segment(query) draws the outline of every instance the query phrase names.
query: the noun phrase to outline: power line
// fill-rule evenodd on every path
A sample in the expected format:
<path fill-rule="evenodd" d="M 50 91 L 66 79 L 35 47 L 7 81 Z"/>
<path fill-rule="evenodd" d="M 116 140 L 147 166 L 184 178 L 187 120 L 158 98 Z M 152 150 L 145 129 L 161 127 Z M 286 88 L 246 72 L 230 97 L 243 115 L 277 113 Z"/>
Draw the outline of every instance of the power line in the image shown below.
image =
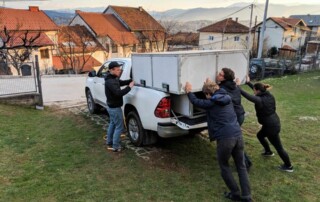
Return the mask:
<path fill-rule="evenodd" d="M 250 4 L 246 6 L 228 15 L 224 17 L 220 18 L 214 21 L 219 21 L 227 18 L 235 14 L 240 12 L 249 7 L 250 7 L 251 4 Z"/>

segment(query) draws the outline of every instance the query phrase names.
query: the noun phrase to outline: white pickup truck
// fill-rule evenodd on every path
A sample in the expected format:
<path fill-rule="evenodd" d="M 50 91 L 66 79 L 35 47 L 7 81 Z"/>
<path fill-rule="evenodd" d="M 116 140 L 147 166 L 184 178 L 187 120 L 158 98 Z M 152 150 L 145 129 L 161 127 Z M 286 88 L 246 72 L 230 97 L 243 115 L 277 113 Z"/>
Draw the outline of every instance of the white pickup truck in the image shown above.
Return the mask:
<path fill-rule="evenodd" d="M 116 61 L 122 65 L 122 74 L 120 78 L 122 80 L 133 78 L 136 84 L 127 95 L 124 96 L 124 102 L 123 109 L 128 135 L 132 143 L 137 146 L 152 144 L 156 142 L 158 137 L 166 138 L 179 136 L 188 134 L 191 132 L 202 130 L 207 127 L 205 110 L 193 107 L 183 90 L 183 85 L 187 80 L 193 84 L 194 92 L 198 97 L 203 97 L 201 90 L 203 82 L 207 77 L 214 79 L 217 72 L 226 65 L 234 67 L 238 65 L 242 66 L 240 71 L 241 77 L 245 77 L 247 66 L 247 52 L 244 50 L 234 52 L 222 51 L 171 52 L 167 53 L 134 54 L 132 58 L 113 58 L 104 63 L 97 72 L 93 71 L 88 74 L 85 90 L 88 108 L 90 113 L 95 113 L 102 107 L 106 108 L 105 83 L 105 77 L 107 73 L 109 62 Z M 219 62 L 219 56 L 224 60 L 227 55 L 229 59 L 225 63 Z M 229 57 L 234 55 L 239 62 Z M 204 64 L 204 62 L 208 62 L 213 64 Z M 157 72 L 157 67 L 162 70 Z M 206 66 L 202 70 L 201 65 Z M 157 88 L 157 79 L 159 80 Z M 193 70 L 195 68 L 199 69 Z"/>

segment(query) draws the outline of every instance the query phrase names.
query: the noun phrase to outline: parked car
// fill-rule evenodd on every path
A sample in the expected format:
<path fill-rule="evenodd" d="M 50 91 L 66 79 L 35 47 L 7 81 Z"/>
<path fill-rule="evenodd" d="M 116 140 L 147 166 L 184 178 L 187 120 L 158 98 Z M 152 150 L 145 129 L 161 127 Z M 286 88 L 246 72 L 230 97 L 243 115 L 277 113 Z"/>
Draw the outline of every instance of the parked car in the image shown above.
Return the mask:
<path fill-rule="evenodd" d="M 249 67 L 249 75 L 251 79 L 254 79 L 259 80 L 263 78 L 265 68 L 266 64 L 263 58 L 253 58 L 250 60 Z"/>
<path fill-rule="evenodd" d="M 286 73 L 291 73 L 295 72 L 295 69 L 294 64 L 291 60 L 279 59 L 281 60 L 266 58 L 254 58 L 250 60 L 249 67 L 249 74 L 250 78 L 258 80 L 262 79 L 266 77 L 277 76 L 282 76 Z"/>

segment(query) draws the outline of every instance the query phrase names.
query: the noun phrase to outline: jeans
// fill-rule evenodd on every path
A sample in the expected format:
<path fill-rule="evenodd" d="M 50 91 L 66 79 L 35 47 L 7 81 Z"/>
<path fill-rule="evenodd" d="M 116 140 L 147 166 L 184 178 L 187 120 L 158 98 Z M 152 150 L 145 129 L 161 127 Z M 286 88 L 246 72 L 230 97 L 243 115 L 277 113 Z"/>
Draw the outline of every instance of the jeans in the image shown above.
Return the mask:
<path fill-rule="evenodd" d="M 222 139 L 217 141 L 217 155 L 222 177 L 225 183 L 230 190 L 232 194 L 240 196 L 240 191 L 236 181 L 233 176 L 231 169 L 229 165 L 229 160 L 232 155 L 237 171 L 240 183 L 241 189 L 241 198 L 246 199 L 251 199 L 251 194 L 250 187 L 247 170 L 244 161 L 244 151 L 243 153 L 244 145 L 242 135 L 237 137 Z"/>
<path fill-rule="evenodd" d="M 120 148 L 120 138 L 121 134 L 123 131 L 124 130 L 123 117 L 122 109 L 120 107 L 118 108 L 113 108 L 107 107 L 107 109 L 110 119 L 109 126 L 107 130 L 107 143 L 108 145 L 112 145 L 113 149 L 117 149 Z"/>
<path fill-rule="evenodd" d="M 264 148 L 265 150 L 265 152 L 272 152 L 270 148 L 269 144 L 266 140 L 266 136 L 270 142 L 275 148 L 280 157 L 283 161 L 284 163 L 287 167 L 291 167 L 291 164 L 290 159 L 287 153 L 284 149 L 281 142 L 279 134 L 280 132 L 280 128 L 282 128 L 278 125 L 267 126 L 263 125 L 261 129 L 257 134 L 257 137 Z"/>

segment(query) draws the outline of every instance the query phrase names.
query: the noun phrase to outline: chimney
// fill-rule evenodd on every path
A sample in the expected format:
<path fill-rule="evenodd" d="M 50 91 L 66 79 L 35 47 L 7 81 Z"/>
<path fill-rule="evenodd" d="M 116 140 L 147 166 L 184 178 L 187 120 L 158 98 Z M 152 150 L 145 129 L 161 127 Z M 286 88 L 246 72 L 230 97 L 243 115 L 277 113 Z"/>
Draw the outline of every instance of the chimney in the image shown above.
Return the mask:
<path fill-rule="evenodd" d="M 140 6 L 138 7 L 139 11 L 143 11 L 143 10 L 142 6 Z"/>
<path fill-rule="evenodd" d="M 82 11 L 79 10 L 75 10 L 75 14 L 80 14 L 78 13 Z"/>
<path fill-rule="evenodd" d="M 235 21 L 238 22 L 238 17 L 237 18 L 236 16 Z"/>
<path fill-rule="evenodd" d="M 29 11 L 34 12 L 39 12 L 39 7 L 37 6 L 29 6 Z"/>

